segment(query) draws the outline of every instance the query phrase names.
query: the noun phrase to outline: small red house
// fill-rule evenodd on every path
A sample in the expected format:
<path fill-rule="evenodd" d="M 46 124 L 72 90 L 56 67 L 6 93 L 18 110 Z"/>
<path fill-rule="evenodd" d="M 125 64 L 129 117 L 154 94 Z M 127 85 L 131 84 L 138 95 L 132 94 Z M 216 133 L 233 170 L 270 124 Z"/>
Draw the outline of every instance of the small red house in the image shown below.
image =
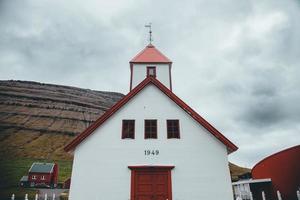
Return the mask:
<path fill-rule="evenodd" d="M 69 178 L 65 180 L 63 184 L 63 188 L 66 189 L 70 189 L 71 179 L 72 178 Z"/>
<path fill-rule="evenodd" d="M 58 165 L 55 163 L 33 163 L 30 169 L 29 169 L 27 181 L 28 181 L 28 185 L 31 187 L 55 187 L 57 186 L 58 178 Z"/>

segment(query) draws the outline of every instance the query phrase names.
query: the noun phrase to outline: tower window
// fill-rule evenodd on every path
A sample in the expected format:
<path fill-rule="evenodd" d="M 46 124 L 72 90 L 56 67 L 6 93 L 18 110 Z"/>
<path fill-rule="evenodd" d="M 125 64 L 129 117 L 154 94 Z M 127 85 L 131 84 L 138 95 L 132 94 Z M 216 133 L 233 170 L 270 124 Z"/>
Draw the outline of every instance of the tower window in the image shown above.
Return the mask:
<path fill-rule="evenodd" d="M 156 139 L 157 137 L 157 120 L 145 120 L 145 139 L 154 138 Z"/>
<path fill-rule="evenodd" d="M 167 136 L 168 140 L 170 138 L 180 138 L 179 124 L 179 120 L 167 120 Z"/>
<path fill-rule="evenodd" d="M 147 67 L 147 77 L 156 77 L 156 67 Z"/>
<path fill-rule="evenodd" d="M 134 139 L 135 125 L 135 121 L 133 120 L 123 120 L 122 123 L 122 139 L 129 138 Z"/>

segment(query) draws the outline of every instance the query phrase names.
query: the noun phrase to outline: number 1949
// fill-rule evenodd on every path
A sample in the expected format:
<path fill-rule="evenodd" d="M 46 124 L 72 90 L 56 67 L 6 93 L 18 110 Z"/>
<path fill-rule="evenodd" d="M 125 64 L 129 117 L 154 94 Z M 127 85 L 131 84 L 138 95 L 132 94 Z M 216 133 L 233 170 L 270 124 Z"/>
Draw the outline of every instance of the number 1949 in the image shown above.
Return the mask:
<path fill-rule="evenodd" d="M 144 155 L 148 155 L 146 156 L 151 155 L 159 155 L 159 150 L 144 150 Z"/>

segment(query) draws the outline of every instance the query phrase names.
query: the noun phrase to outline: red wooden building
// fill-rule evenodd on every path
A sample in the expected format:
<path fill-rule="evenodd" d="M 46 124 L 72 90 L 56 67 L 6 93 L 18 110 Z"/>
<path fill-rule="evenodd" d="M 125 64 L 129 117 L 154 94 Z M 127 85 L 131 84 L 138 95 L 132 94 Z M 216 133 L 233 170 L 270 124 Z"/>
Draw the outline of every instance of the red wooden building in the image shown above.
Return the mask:
<path fill-rule="evenodd" d="M 28 176 L 24 176 L 22 177 L 20 182 L 21 186 L 40 187 L 55 187 L 57 186 L 58 178 L 58 165 L 55 163 L 33 163 L 31 167 L 28 172 Z M 26 178 L 27 180 L 24 179 Z"/>
<path fill-rule="evenodd" d="M 69 178 L 65 180 L 63 184 L 63 188 L 66 189 L 70 189 L 71 179 L 72 178 Z"/>

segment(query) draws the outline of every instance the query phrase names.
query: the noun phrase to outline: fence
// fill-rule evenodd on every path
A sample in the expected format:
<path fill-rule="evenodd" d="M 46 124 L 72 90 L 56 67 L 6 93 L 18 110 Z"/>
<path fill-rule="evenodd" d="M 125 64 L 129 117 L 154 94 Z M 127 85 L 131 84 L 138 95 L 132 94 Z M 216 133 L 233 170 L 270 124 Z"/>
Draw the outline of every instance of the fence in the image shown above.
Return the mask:
<path fill-rule="evenodd" d="M 53 195 L 49 197 L 48 197 L 47 193 L 43 196 L 38 196 L 40 195 L 36 194 L 34 200 L 56 200 L 58 199 L 55 194 L 54 192 Z M 29 200 L 28 198 L 28 194 L 25 194 L 24 200 Z M 13 194 L 12 193 L 11 200 L 15 200 L 15 195 Z"/>
<path fill-rule="evenodd" d="M 34 200 L 56 200 L 56 196 L 54 192 L 51 197 L 48 197 L 47 193 L 42 197 L 37 194 L 35 196 Z M 247 194 L 243 194 L 237 195 L 236 200 L 253 200 L 253 197 L 251 192 L 250 192 L 246 195 Z M 280 191 L 277 191 L 277 196 L 278 200 L 284 200 L 286 199 L 282 199 Z M 265 194 L 263 190 L 262 192 L 262 198 L 263 200 L 267 200 Z M 300 200 L 300 191 L 296 191 L 296 193 L 298 200 Z M 29 200 L 28 198 L 28 194 L 25 194 L 24 200 Z M 12 193 L 11 200 L 15 200 L 15 195 L 13 194 Z"/>
<path fill-rule="evenodd" d="M 247 194 L 245 193 L 240 193 L 240 194 L 236 196 L 236 200 L 253 200 L 253 197 L 252 192 L 247 192 Z M 277 191 L 277 199 L 280 200 L 286 200 L 282 198 L 280 191 Z M 262 198 L 263 200 L 267 200 L 266 197 L 265 193 L 266 192 L 262 191 Z M 300 191 L 296 191 L 296 195 L 298 200 L 300 200 Z"/>

